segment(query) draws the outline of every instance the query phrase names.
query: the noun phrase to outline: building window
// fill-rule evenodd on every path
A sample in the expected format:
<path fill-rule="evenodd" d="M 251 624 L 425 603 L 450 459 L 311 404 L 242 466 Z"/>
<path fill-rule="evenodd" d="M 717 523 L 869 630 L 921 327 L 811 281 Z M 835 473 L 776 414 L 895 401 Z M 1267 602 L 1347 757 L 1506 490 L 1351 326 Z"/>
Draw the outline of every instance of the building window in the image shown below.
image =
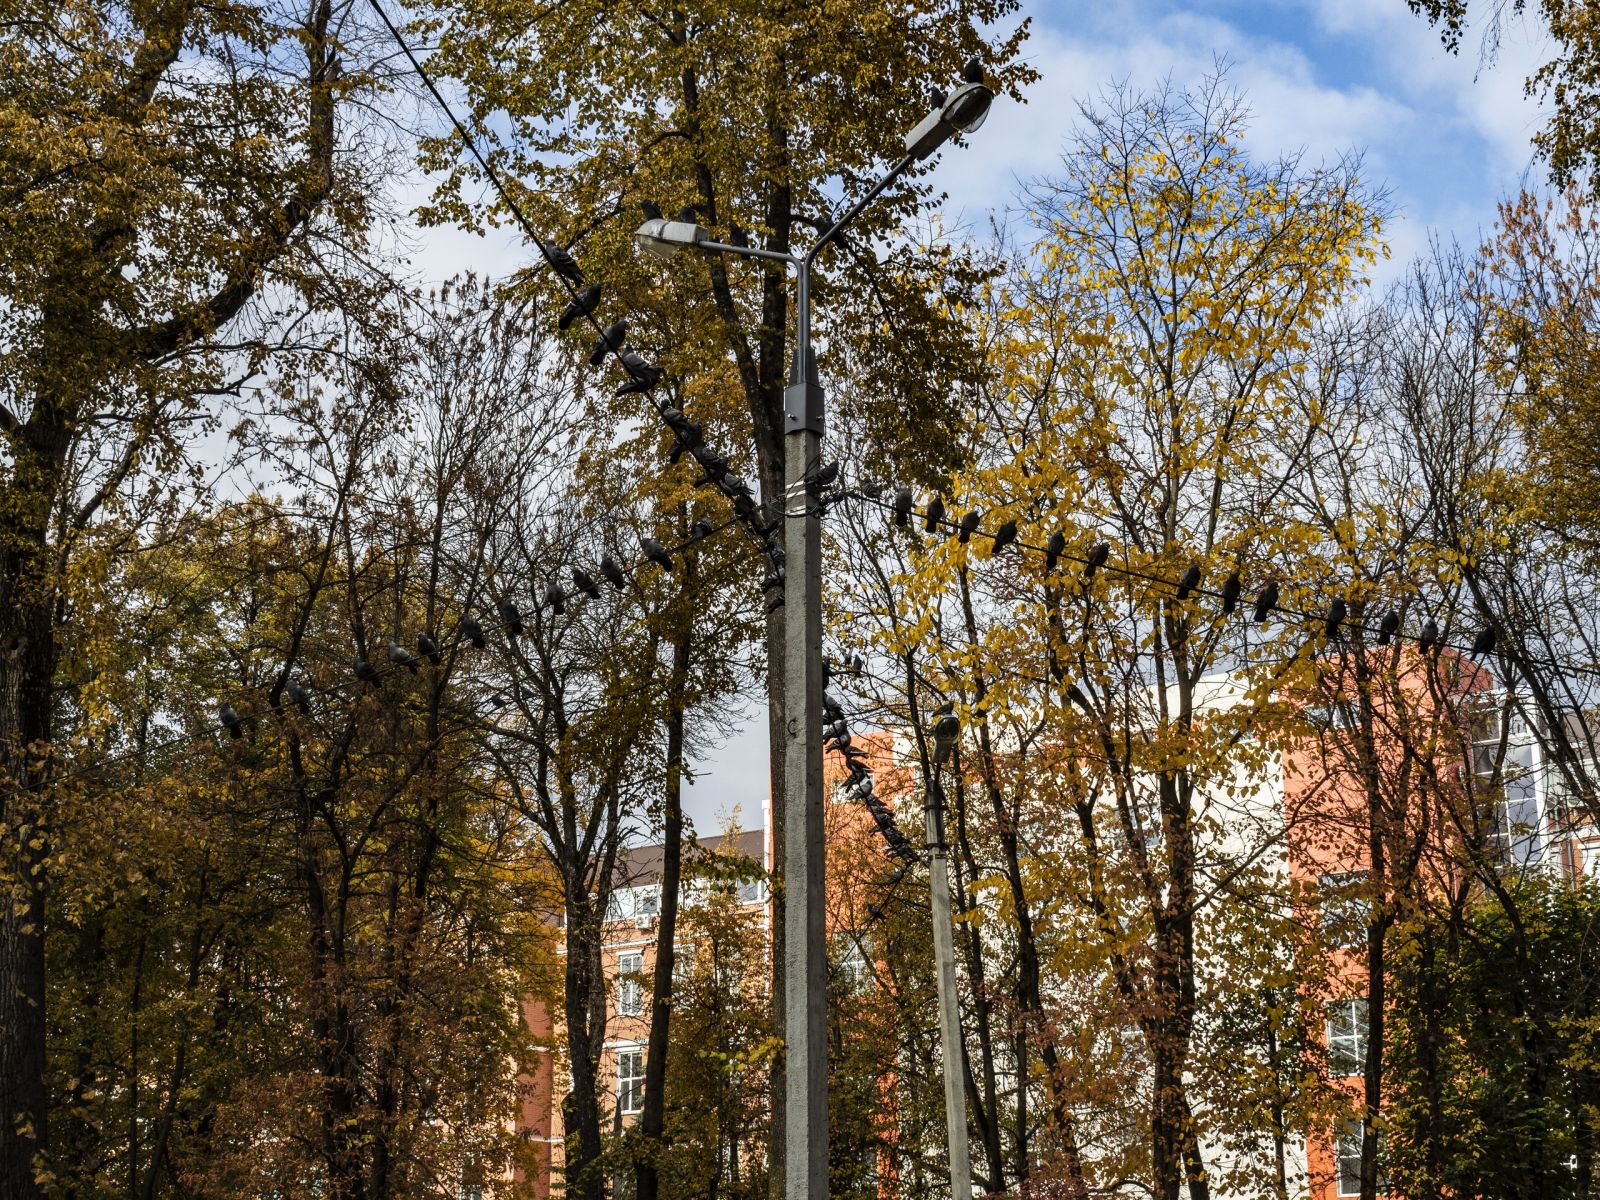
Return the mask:
<path fill-rule="evenodd" d="M 640 1016 L 643 1010 L 642 997 L 642 954 L 636 952 L 620 953 L 618 960 L 618 1012 L 620 1016 Z"/>
<path fill-rule="evenodd" d="M 1368 902 L 1363 892 L 1369 876 L 1364 870 L 1320 875 L 1318 885 L 1322 929 L 1333 945 L 1354 946 L 1364 944 L 1369 913 Z"/>
<path fill-rule="evenodd" d="M 751 905 L 761 903 L 765 900 L 765 889 L 763 881 L 758 877 L 740 881 L 737 892 L 738 902 L 743 905 Z"/>
<path fill-rule="evenodd" d="M 1361 1155 L 1364 1127 L 1361 1119 L 1347 1118 L 1335 1126 L 1335 1156 L 1336 1190 L 1338 1196 L 1358 1196 L 1361 1190 Z M 1388 1194 L 1388 1182 L 1385 1167 L 1382 1141 L 1379 1137 L 1376 1190 L 1379 1195 Z"/>
<path fill-rule="evenodd" d="M 1368 1001 L 1364 998 L 1349 998 L 1326 1003 L 1327 1054 L 1330 1074 L 1336 1076 L 1349 1076 L 1362 1073 L 1365 1068 L 1368 1020 Z"/>
<path fill-rule="evenodd" d="M 853 992 L 861 987 L 869 972 L 869 965 L 860 935 L 842 931 L 835 938 L 838 979 L 842 990 Z"/>
<path fill-rule="evenodd" d="M 642 1111 L 644 1080 L 644 1054 L 641 1048 L 619 1050 L 616 1057 L 618 1110 L 620 1114 L 633 1115 Z"/>

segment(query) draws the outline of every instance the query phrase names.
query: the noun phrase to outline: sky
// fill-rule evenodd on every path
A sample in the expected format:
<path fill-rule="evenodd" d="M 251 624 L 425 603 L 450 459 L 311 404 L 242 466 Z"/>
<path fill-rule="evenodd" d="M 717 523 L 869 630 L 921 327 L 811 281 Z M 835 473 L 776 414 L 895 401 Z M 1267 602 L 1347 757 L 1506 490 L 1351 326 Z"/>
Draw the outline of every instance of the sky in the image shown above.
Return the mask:
<path fill-rule="evenodd" d="M 1519 24 L 1508 27 L 1494 63 L 1481 62 L 1477 37 L 1469 34 L 1458 57 L 1443 50 L 1435 33 L 1398 0 L 1045 0 L 1025 5 L 1015 19 L 1032 17 L 1032 34 L 1022 53 L 1040 75 L 1020 104 L 998 100 L 985 125 L 962 145 L 946 147 L 933 179 L 946 194 L 946 225 L 984 228 L 990 215 L 1015 212 L 1018 185 L 1052 172 L 1080 107 L 1112 84 L 1197 86 L 1222 63 L 1253 111 L 1248 147 L 1261 158 L 1300 153 L 1312 164 L 1359 153 L 1368 182 L 1386 192 L 1393 214 L 1385 233 L 1392 257 L 1376 274 L 1378 284 L 1393 277 L 1436 236 L 1476 245 L 1493 225 L 1497 201 L 1541 176 L 1529 140 L 1542 123 L 1539 105 L 1524 96 L 1524 79 L 1550 50 L 1543 35 Z M 755 719 L 700 763 L 685 808 L 701 832 L 711 832 L 737 807 L 745 829 L 760 824 L 767 779 L 764 725 Z M 436 228 L 421 235 L 414 262 L 423 279 L 440 279 L 466 266 L 501 275 L 524 265 L 526 253 L 509 235 L 486 239 Z"/>

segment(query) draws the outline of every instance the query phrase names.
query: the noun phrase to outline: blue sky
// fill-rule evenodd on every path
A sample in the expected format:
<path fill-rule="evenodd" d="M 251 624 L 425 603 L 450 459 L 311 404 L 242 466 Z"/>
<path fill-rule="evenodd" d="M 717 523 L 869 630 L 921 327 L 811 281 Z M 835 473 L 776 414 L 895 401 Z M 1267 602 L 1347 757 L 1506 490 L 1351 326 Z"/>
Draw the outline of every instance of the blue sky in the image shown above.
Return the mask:
<path fill-rule="evenodd" d="M 954 209 L 971 220 L 1009 202 L 1017 180 L 1047 174 L 1056 166 L 1064 131 L 1077 117 L 1077 105 L 1117 79 L 1148 86 L 1168 76 L 1178 85 L 1197 85 L 1221 59 L 1252 108 L 1251 149 L 1264 157 L 1303 150 L 1312 161 L 1361 152 L 1370 181 L 1388 190 L 1397 213 L 1389 236 L 1396 266 L 1421 249 L 1431 229 L 1476 242 L 1493 221 L 1496 200 L 1517 188 L 1532 165 L 1529 139 L 1542 122 L 1538 105 L 1523 96 L 1523 80 L 1548 49 L 1543 36 L 1519 24 L 1508 28 L 1496 63 L 1481 66 L 1476 36 L 1469 36 L 1460 56 L 1446 54 L 1432 30 L 1399 0 L 1114 0 L 1109 3 L 1052 0 L 1025 6 L 1035 24 L 1024 54 L 1040 74 L 1023 105 L 999 104 L 969 145 L 947 151 L 937 176 Z"/>
<path fill-rule="evenodd" d="M 1035 26 L 1024 53 L 1042 77 L 1028 91 L 1026 104 L 999 103 L 968 145 L 946 149 L 934 179 L 947 192 L 949 221 L 981 230 L 990 213 L 1012 206 L 1017 183 L 1052 172 L 1079 105 L 1112 82 L 1198 84 L 1224 59 L 1230 81 L 1244 93 L 1254 113 L 1249 148 L 1262 157 L 1304 151 L 1312 162 L 1361 152 L 1370 183 L 1388 190 L 1395 215 L 1386 232 L 1393 258 L 1375 274 L 1378 283 L 1395 276 L 1435 232 L 1475 245 L 1494 223 L 1496 201 L 1540 174 L 1528 141 L 1542 122 L 1537 105 L 1523 96 L 1523 80 L 1549 50 L 1541 36 L 1519 25 L 1508 29 L 1496 64 L 1481 68 L 1475 35 L 1457 57 L 1444 52 L 1435 34 L 1399 0 L 1048 0 L 1024 5 Z M 703 833 L 716 830 L 719 814 L 739 807 L 744 828 L 760 825 L 766 788 L 765 737 L 761 721 L 753 720 L 703 763 L 685 806 Z M 423 232 L 415 261 L 424 278 L 438 279 L 466 266 L 502 275 L 524 264 L 526 252 L 509 236 L 481 239 L 445 230 Z"/>

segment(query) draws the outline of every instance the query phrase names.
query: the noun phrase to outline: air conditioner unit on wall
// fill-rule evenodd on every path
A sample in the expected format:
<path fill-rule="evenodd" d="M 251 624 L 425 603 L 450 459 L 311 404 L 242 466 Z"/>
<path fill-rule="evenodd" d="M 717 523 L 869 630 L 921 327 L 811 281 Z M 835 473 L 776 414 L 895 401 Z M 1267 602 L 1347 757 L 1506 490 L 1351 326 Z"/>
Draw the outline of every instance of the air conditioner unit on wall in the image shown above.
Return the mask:
<path fill-rule="evenodd" d="M 635 924 L 636 928 L 643 930 L 651 929 L 654 925 L 655 919 L 653 915 L 640 915 L 635 917 Z"/>

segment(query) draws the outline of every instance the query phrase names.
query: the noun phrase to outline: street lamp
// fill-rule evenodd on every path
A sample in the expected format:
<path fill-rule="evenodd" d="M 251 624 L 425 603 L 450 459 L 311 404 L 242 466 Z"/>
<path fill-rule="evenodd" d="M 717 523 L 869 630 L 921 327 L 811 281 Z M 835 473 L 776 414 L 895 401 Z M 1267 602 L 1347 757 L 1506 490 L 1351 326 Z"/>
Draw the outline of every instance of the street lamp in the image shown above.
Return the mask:
<path fill-rule="evenodd" d="M 785 1082 L 782 1142 L 785 1149 L 784 1200 L 824 1200 L 827 1195 L 826 988 L 822 756 L 823 680 L 820 562 L 821 524 L 811 473 L 820 468 L 825 402 L 811 345 L 809 274 L 820 251 L 901 175 L 959 133 L 978 129 L 995 96 L 984 82 L 980 63 L 966 63 L 962 84 L 948 96 L 936 95 L 934 109 L 904 137 L 905 155 L 821 233 L 803 255 L 717 241 L 686 212 L 677 220 L 665 219 L 652 205 L 634 238 L 641 251 L 664 261 L 687 249 L 783 262 L 794 270 L 796 283 L 796 348 L 785 393 L 784 598 L 785 624 L 784 673 L 783 917 L 784 957 L 779 967 L 785 1007 Z"/>

